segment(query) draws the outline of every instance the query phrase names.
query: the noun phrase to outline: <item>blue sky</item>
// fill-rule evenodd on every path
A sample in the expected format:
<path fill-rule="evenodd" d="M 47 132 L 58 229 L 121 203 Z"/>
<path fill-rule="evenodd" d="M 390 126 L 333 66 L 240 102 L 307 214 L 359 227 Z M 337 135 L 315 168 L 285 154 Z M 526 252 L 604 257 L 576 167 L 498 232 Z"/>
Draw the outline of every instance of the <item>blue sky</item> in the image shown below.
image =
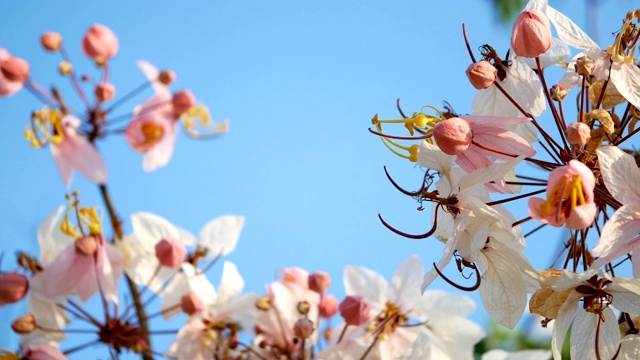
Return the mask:
<path fill-rule="evenodd" d="M 32 78 L 47 87 L 56 83 L 72 104 L 80 105 L 66 81 L 57 74 L 58 55 L 43 52 L 38 43 L 39 35 L 47 30 L 60 32 L 77 71 L 97 76 L 97 71 L 80 52 L 79 44 L 86 29 L 93 23 L 107 24 L 120 39 L 120 52 L 111 64 L 111 79 L 120 97 L 146 80 L 134 63 L 144 59 L 162 68 L 172 68 L 179 76 L 172 89 L 189 88 L 208 109 L 215 120 L 230 120 L 230 132 L 217 140 L 194 141 L 181 134 L 171 164 L 157 171 L 144 173 L 141 156 L 128 148 L 122 135 L 114 135 L 98 143 L 109 167 L 109 185 L 116 208 L 129 231 L 128 216 L 135 211 L 151 211 L 195 233 L 210 219 L 225 214 L 242 214 L 247 220 L 236 251 L 224 259 L 235 262 L 246 281 L 245 291 L 261 293 L 279 268 L 293 266 L 329 272 L 333 278 L 332 292 L 343 297 L 342 272 L 345 265 L 366 266 L 389 278 L 398 264 L 412 254 L 418 254 L 426 265 L 439 259 L 443 247 L 434 240 L 413 241 L 398 237 L 379 224 L 378 212 L 396 227 L 416 234 L 432 225 L 428 212 L 415 211 L 417 204 L 394 189 L 384 176 L 384 164 L 399 183 L 409 188 L 418 187 L 422 174 L 413 165 L 390 154 L 367 129 L 376 112 L 383 118 L 396 118 L 395 101 L 400 97 L 404 112 L 411 113 L 426 105 L 441 106 L 446 99 L 458 113 L 469 113 L 474 91 L 463 72 L 470 63 L 461 34 L 461 23 L 466 23 L 473 50 L 487 42 L 504 55 L 508 48 L 511 26 L 500 23 L 487 1 L 289 1 L 284 1 L 100 2 L 0 2 L 0 46 L 30 62 Z M 0 215 L 0 248 L 5 254 L 2 270 L 14 269 L 13 253 L 20 248 L 37 255 L 36 229 L 40 221 L 64 201 L 65 188 L 57 173 L 48 149 L 32 150 L 21 134 L 31 111 L 42 106 L 24 90 L 13 97 L 0 99 L 1 138 Z M 632 1 L 602 1 L 595 19 L 584 1 L 550 2 L 581 25 L 589 18 L 601 44 L 608 42 Z M 528 252 L 538 267 L 549 265 L 558 233 L 551 233 L 550 238 L 530 240 Z M 76 174 L 71 189 L 79 189 L 84 204 L 102 205 L 96 187 Z M 26 310 L 20 305 L 0 310 L 3 318 L 16 318 Z M 116 114 L 125 114 L 150 95 L 151 91 L 120 107 Z M 0 331 L 0 346 L 14 348 L 16 336 Z M 211 272 L 212 283 L 219 283 L 219 267 Z M 483 323 L 487 318 L 478 310 L 473 319 Z M 454 290 L 439 281 L 433 287 Z"/>

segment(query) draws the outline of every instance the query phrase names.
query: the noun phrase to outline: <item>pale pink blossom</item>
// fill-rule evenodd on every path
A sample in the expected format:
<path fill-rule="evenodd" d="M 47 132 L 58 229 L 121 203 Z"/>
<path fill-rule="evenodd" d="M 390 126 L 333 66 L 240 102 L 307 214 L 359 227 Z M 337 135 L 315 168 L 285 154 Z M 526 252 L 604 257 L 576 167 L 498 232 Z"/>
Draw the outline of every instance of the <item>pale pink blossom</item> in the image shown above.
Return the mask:
<path fill-rule="evenodd" d="M 66 360 L 68 359 L 61 350 L 57 347 L 46 344 L 40 345 L 34 345 L 28 346 L 25 350 L 23 359 L 28 360 Z"/>
<path fill-rule="evenodd" d="M 75 243 L 68 246 L 49 264 L 45 267 L 44 271 L 37 273 L 31 280 L 30 284 L 32 289 L 42 296 L 61 303 L 70 295 L 78 295 L 81 301 L 86 301 L 94 294 L 99 291 L 105 299 L 118 303 L 117 283 L 122 273 L 122 254 L 107 242 L 102 235 L 94 235 L 97 246 L 95 254 L 91 255 L 86 255 L 78 252 Z"/>
<path fill-rule="evenodd" d="M 468 173 L 481 168 L 489 166 L 497 160 L 510 160 L 521 155 L 528 157 L 534 156 L 537 152 L 526 140 L 505 128 L 509 126 L 530 121 L 530 118 L 508 118 L 492 116 L 462 116 L 458 118 L 451 118 L 437 124 L 433 130 L 436 143 L 446 154 L 457 155 L 456 162 L 462 169 Z"/>
<path fill-rule="evenodd" d="M 4 49 L 0 48 L 0 96 L 9 96 L 14 94 L 21 89 L 29 73 L 29 64 L 23 59 L 12 56 L 9 52 Z"/>
<path fill-rule="evenodd" d="M 593 223 L 596 210 L 594 199 L 595 178 L 592 171 L 585 165 L 576 160 L 572 160 L 566 165 L 558 167 L 550 173 L 546 190 L 547 200 L 535 197 L 530 199 L 528 205 L 529 213 L 533 219 L 558 227 L 565 226 L 569 229 L 583 229 Z"/>
<path fill-rule="evenodd" d="M 107 180 L 107 170 L 106 165 L 101 155 L 94 145 L 91 143 L 81 134 L 77 130 L 80 124 L 80 120 L 70 115 L 68 115 L 62 118 L 62 139 L 60 142 L 51 144 L 51 152 L 59 172 L 67 188 L 71 185 L 73 170 L 77 171 L 87 179 L 98 184 L 105 184 Z"/>

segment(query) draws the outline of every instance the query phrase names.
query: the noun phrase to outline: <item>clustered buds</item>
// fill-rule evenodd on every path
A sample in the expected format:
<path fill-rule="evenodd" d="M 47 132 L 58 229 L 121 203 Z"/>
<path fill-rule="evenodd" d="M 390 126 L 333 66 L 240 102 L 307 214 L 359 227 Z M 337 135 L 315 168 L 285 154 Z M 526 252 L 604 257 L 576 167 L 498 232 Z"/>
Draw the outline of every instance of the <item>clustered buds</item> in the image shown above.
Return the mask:
<path fill-rule="evenodd" d="M 347 325 L 358 326 L 362 325 L 370 320 L 370 305 L 365 297 L 358 295 L 348 295 L 339 306 L 339 310 Z"/>
<path fill-rule="evenodd" d="M 473 136 L 470 124 L 465 120 L 461 118 L 453 117 L 437 124 L 434 128 L 433 132 L 434 138 L 438 146 L 445 154 L 452 155 L 456 155 L 466 150 L 471 144 Z"/>
<path fill-rule="evenodd" d="M 20 301 L 26 294 L 28 287 L 28 281 L 26 276 L 17 272 L 12 272 L 10 273 L 6 273 L 0 274 L 0 306 L 6 305 Z"/>
<path fill-rule="evenodd" d="M 191 292 L 188 294 L 183 296 L 180 302 L 181 310 L 190 316 L 195 314 L 204 308 L 204 303 L 195 293 Z"/>
<path fill-rule="evenodd" d="M 93 58 L 97 65 L 101 65 L 116 55 L 118 51 L 119 43 L 117 38 L 113 32 L 106 26 L 99 24 L 94 24 L 89 28 L 82 41 L 82 50 L 84 54 L 91 58 Z"/>
<path fill-rule="evenodd" d="M 182 242 L 176 239 L 163 239 L 157 243 L 155 247 L 156 256 L 161 265 L 172 268 L 177 266 L 181 264 L 184 260 L 186 253 L 186 248 Z"/>
<path fill-rule="evenodd" d="M 496 67 L 486 60 L 482 60 L 472 64 L 466 69 L 466 74 L 471 83 L 477 90 L 489 88 L 495 82 L 497 75 L 497 71 Z"/>
<path fill-rule="evenodd" d="M 551 98 L 555 101 L 563 101 L 566 97 L 568 93 L 568 89 L 564 86 L 560 84 L 556 84 L 551 87 L 551 91 L 550 92 Z"/>
<path fill-rule="evenodd" d="M 309 289 L 318 293 L 323 293 L 330 287 L 331 283 L 331 279 L 329 274 L 325 272 L 319 271 L 309 275 L 308 280 L 308 285 Z"/>
<path fill-rule="evenodd" d="M 177 118 L 183 113 L 188 110 L 192 107 L 196 105 L 196 99 L 194 95 L 188 90 L 180 90 L 173 94 L 171 102 L 173 107 L 174 114 Z"/>
<path fill-rule="evenodd" d="M 55 52 L 59 50 L 62 44 L 62 37 L 59 33 L 55 32 L 49 32 L 42 34 L 40 38 L 40 42 L 44 49 L 48 51 Z"/>
<path fill-rule="evenodd" d="M 112 84 L 103 82 L 96 85 L 94 93 L 97 99 L 102 102 L 106 102 L 112 100 L 115 95 L 115 88 Z"/>
<path fill-rule="evenodd" d="M 572 146 L 581 147 L 585 145 L 590 141 L 591 137 L 591 130 L 588 125 L 580 122 L 576 122 L 569 125 L 566 130 L 567 140 Z"/>
<path fill-rule="evenodd" d="M 551 46 L 552 41 L 550 21 L 545 14 L 537 10 L 525 10 L 517 17 L 513 27 L 511 45 L 515 53 L 519 56 L 531 58 L 537 57 L 546 52 Z"/>

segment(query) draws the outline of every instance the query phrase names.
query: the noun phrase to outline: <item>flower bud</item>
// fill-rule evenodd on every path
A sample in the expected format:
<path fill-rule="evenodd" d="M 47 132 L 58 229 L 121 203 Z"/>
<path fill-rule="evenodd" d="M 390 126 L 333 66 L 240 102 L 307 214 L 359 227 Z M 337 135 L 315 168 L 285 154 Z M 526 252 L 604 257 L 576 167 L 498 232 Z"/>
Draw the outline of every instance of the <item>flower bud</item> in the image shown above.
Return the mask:
<path fill-rule="evenodd" d="M 94 93 L 96 97 L 99 101 L 104 102 L 110 101 L 114 97 L 115 93 L 115 88 L 112 84 L 103 82 L 103 83 L 96 85 Z"/>
<path fill-rule="evenodd" d="M 595 66 L 594 59 L 588 56 L 582 56 L 576 60 L 576 62 L 574 66 L 576 72 L 580 75 L 585 77 L 589 77 L 592 73 Z"/>
<path fill-rule="evenodd" d="M 452 155 L 456 155 L 466 150 L 471 144 L 473 136 L 470 125 L 466 120 L 457 117 L 453 117 L 437 124 L 434 128 L 433 131 L 434 138 L 438 146 L 445 154 Z"/>
<path fill-rule="evenodd" d="M 0 70 L 2 71 L 2 75 L 8 80 L 14 82 L 24 83 L 29 74 L 30 68 L 29 64 L 24 60 L 20 58 L 15 57 L 11 57 L 1 62 L 0 63 Z"/>
<path fill-rule="evenodd" d="M 84 54 L 93 59 L 98 63 L 103 63 L 117 54 L 119 45 L 118 40 L 114 33 L 106 26 L 99 24 L 93 24 L 87 31 L 82 40 L 82 50 Z"/>
<path fill-rule="evenodd" d="M 48 51 L 55 52 L 59 50 L 62 44 L 62 38 L 60 34 L 56 32 L 49 32 L 42 34 L 40 38 L 40 42 L 44 49 Z"/>
<path fill-rule="evenodd" d="M 331 328 L 327 327 L 325 327 L 323 334 L 323 339 L 324 337 L 325 341 L 331 341 L 332 335 L 333 332 Z"/>
<path fill-rule="evenodd" d="M 339 310 L 341 315 L 344 319 L 347 325 L 359 326 L 369 321 L 370 317 L 370 306 L 366 298 L 359 295 L 351 295 L 347 296 L 339 306 Z"/>
<path fill-rule="evenodd" d="M 181 303 L 180 303 L 182 311 L 189 315 L 189 316 L 193 315 L 198 312 L 204 308 L 204 304 L 202 301 L 195 293 L 192 292 L 183 296 L 181 299 Z"/>
<path fill-rule="evenodd" d="M 36 329 L 36 325 L 35 318 L 32 314 L 27 314 L 15 320 L 11 325 L 12 330 L 15 332 L 22 335 L 31 333 Z"/>
<path fill-rule="evenodd" d="M 70 74 L 72 72 L 73 68 L 72 64 L 70 62 L 66 61 L 61 61 L 58 66 L 58 70 L 61 75 L 66 76 Z"/>
<path fill-rule="evenodd" d="M 324 294 L 319 305 L 319 313 L 321 317 L 326 318 L 331 318 L 337 313 L 338 309 L 338 299 L 334 295 L 328 294 Z"/>
<path fill-rule="evenodd" d="M 175 81 L 177 76 L 176 75 L 173 71 L 169 69 L 165 69 L 160 72 L 158 78 L 159 82 L 167 86 L 171 84 Z"/>
<path fill-rule="evenodd" d="M 196 105 L 196 99 L 192 93 L 188 90 L 181 90 L 173 94 L 172 99 L 172 103 L 174 114 L 177 117 L 192 107 Z"/>
<path fill-rule="evenodd" d="M 309 289 L 318 293 L 322 293 L 326 291 L 330 287 L 331 283 L 331 279 L 329 274 L 325 272 L 319 271 L 309 275 L 308 280 L 308 285 Z"/>
<path fill-rule="evenodd" d="M 28 280 L 26 276 L 17 272 L 12 272 L 10 273 L 6 273 L 0 274 L 0 306 L 14 303 L 20 301 L 26 294 L 28 287 Z"/>
<path fill-rule="evenodd" d="M 310 309 L 310 305 L 308 301 L 299 301 L 297 305 L 297 310 L 299 314 L 304 315 L 308 314 L 308 313 Z"/>
<path fill-rule="evenodd" d="M 297 338 L 302 339 L 307 339 L 312 335 L 315 330 L 313 322 L 306 318 L 300 318 L 294 325 L 294 334 Z"/>
<path fill-rule="evenodd" d="M 175 267 L 181 264 L 184 260 L 186 253 L 186 248 L 183 243 L 178 240 L 174 239 L 163 239 L 157 243 L 155 247 L 155 254 L 161 265 L 168 267 Z"/>
<path fill-rule="evenodd" d="M 585 145 L 590 141 L 591 137 L 591 130 L 588 125 L 580 122 L 576 122 L 569 125 L 566 131 L 567 139 L 570 144 L 574 146 L 581 147 Z"/>
<path fill-rule="evenodd" d="M 98 239 L 93 235 L 89 235 L 80 238 L 75 241 L 75 249 L 77 254 L 85 256 L 93 256 L 96 252 L 98 248 Z"/>
<path fill-rule="evenodd" d="M 568 89 L 562 85 L 558 84 L 551 86 L 551 98 L 556 101 L 561 101 L 565 99 L 568 93 Z"/>
<path fill-rule="evenodd" d="M 550 22 L 546 15 L 540 11 L 536 10 L 525 10 L 517 17 L 513 27 L 511 41 L 511 45 L 515 53 L 519 56 L 531 58 L 537 57 L 545 52 L 551 47 L 552 39 Z"/>
<path fill-rule="evenodd" d="M 485 89 L 489 87 L 495 82 L 497 75 L 497 69 L 488 60 L 483 60 L 470 65 L 466 70 L 466 74 L 472 85 L 478 90 Z"/>

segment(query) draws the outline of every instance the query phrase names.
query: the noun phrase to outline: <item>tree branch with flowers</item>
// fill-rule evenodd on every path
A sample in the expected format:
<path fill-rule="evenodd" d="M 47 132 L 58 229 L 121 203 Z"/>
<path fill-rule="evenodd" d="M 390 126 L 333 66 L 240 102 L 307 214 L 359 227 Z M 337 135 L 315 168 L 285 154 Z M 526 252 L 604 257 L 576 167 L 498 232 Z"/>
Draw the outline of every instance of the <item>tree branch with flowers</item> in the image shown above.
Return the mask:
<path fill-rule="evenodd" d="M 59 198 L 65 205 L 52 210 L 33 235 L 40 248 L 39 255 L 22 251 L 0 271 L 0 306 L 26 304 L 26 313 L 10 321 L 10 328 L 21 337 L 16 349 L 2 349 L 2 359 L 55 359 L 86 358 L 91 349 L 114 360 L 123 357 L 191 359 L 463 359 L 560 359 L 567 339 L 571 358 L 632 359 L 640 350 L 640 284 L 637 279 L 640 264 L 634 256 L 640 231 L 640 171 L 633 143 L 640 111 L 640 70 L 636 59 L 640 28 L 640 10 L 628 12 L 612 44 L 601 48 L 567 17 L 542 0 L 531 0 L 515 21 L 510 44 L 504 47 L 482 44 L 477 52 L 463 24 L 462 33 L 471 62 L 465 75 L 477 91 L 469 114 L 457 114 L 449 104 L 442 109 L 428 104 L 408 117 L 397 101 L 400 119 L 386 120 L 375 114 L 370 131 L 394 154 L 419 165 L 416 190 L 407 190 L 384 168 L 392 186 L 418 203 L 427 224 L 424 234 L 405 232 L 379 213 L 382 226 L 401 238 L 432 242 L 443 249 L 442 255 L 426 254 L 410 256 L 399 265 L 390 280 L 370 269 L 348 265 L 343 273 L 344 299 L 337 298 L 329 273 L 293 267 L 282 268 L 262 293 L 243 292 L 246 285 L 238 267 L 226 257 L 235 250 L 246 220 L 241 214 L 211 217 L 196 235 L 157 214 L 144 211 L 121 214 L 108 185 L 108 159 L 102 142 L 106 137 L 122 135 L 128 146 L 142 156 L 142 170 L 151 173 L 169 164 L 180 132 L 192 139 L 218 138 L 229 130 L 228 120 L 217 122 L 189 90 L 171 91 L 177 75 L 171 70 L 159 70 L 146 60 L 136 63 L 148 80 L 117 98 L 114 60 L 120 49 L 119 39 L 106 25 L 94 24 L 84 34 L 80 48 L 96 75 L 81 73 L 60 34 L 48 31 L 39 38 L 43 49 L 60 57 L 58 71 L 71 89 L 71 94 L 59 86 L 44 87 L 32 77 L 30 63 L 0 48 L 0 96 L 9 97 L 25 89 L 44 105 L 32 111 L 22 135 L 33 148 L 49 148 L 63 183 Z M 474 300 L 459 292 L 477 292 L 489 317 L 505 329 L 514 330 L 527 311 L 540 316 L 540 327 L 552 327 L 548 349 L 475 353 L 487 332 L 468 318 L 475 308 Z M 536 269 L 525 252 L 526 245 L 543 227 L 557 229 L 562 252 L 552 267 Z M 74 171 L 94 184 L 102 203 L 92 204 L 73 185 Z M 117 112 L 147 91 L 154 93 L 121 116 Z M 431 288 L 438 277 L 452 286 L 454 293 Z M 551 82 L 550 66 L 560 66 L 564 76 Z M 210 269 L 221 270 L 217 287 L 210 280 Z M 519 219 L 512 207 L 527 208 L 528 215 Z M 388 131 L 400 123 L 409 134 Z M 176 317 L 186 319 L 173 329 L 157 324 L 176 324 Z M 575 94 L 576 110 L 565 102 Z M 496 49 L 507 49 L 504 58 Z M 425 212 L 426 201 L 434 205 Z"/>

